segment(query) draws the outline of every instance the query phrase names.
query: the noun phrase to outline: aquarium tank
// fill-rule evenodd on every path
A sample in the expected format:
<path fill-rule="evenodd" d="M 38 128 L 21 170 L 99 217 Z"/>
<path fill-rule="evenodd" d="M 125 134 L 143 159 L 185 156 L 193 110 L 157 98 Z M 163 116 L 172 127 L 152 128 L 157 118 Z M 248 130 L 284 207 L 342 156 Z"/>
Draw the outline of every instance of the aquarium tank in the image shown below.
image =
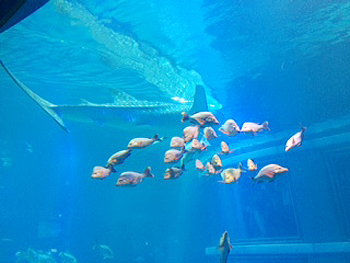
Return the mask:
<path fill-rule="evenodd" d="M 31 263 L 216 263 L 350 263 L 350 0 L 334 0 L 171 0 L 1 0 L 0 9 L 0 263 L 20 262 Z"/>

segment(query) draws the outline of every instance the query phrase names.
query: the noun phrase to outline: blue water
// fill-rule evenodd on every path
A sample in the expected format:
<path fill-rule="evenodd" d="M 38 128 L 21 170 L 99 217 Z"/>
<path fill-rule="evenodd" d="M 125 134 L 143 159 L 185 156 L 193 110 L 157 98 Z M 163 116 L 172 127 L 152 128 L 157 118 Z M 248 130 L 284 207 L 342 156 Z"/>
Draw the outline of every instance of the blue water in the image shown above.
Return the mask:
<path fill-rule="evenodd" d="M 53 0 L 29 17 L 0 35 L 0 58 L 18 79 L 44 99 L 58 105 L 71 105 L 89 102 L 98 104 L 149 103 L 176 103 L 176 97 L 192 103 L 196 85 L 204 85 L 209 107 L 222 124 L 232 117 L 240 127 L 245 121 L 261 123 L 267 119 L 271 130 L 253 136 L 244 134 L 228 137 L 218 132 L 219 137 L 211 142 L 211 146 L 186 165 L 187 171 L 177 180 L 164 181 L 164 171 L 170 166 L 162 162 L 172 136 L 180 136 L 185 124 L 176 121 L 161 127 L 129 125 L 137 116 L 129 117 L 115 128 L 96 119 L 89 123 L 62 119 L 70 132 L 66 133 L 17 87 L 5 72 L 0 70 L 1 95 L 0 164 L 0 263 L 16 262 L 19 258 L 17 252 L 32 249 L 42 254 L 49 254 L 59 262 L 58 252 L 69 252 L 80 262 L 170 262 L 221 262 L 217 248 L 222 232 L 228 230 L 233 248 L 227 262 L 342 262 L 350 262 L 349 176 L 350 138 L 350 35 L 350 1 L 304 1 L 298 0 L 238 1 L 156 1 L 135 1 Z M 218 175 L 205 178 L 196 171 L 194 162 L 196 158 L 206 161 L 219 150 L 222 139 L 236 152 L 222 158 L 224 168 L 237 167 L 239 162 L 246 166 L 246 159 L 253 158 L 260 168 L 273 162 L 290 169 L 273 183 L 254 184 L 249 178 L 254 172 L 243 173 L 237 184 L 228 185 L 217 183 L 222 178 Z M 133 137 L 153 137 L 155 132 L 166 136 L 163 142 L 133 152 L 124 164 L 116 166 L 117 173 L 102 181 L 90 179 L 93 166 L 104 165 L 112 154 L 125 148 Z M 138 187 L 115 187 L 120 172 L 128 171 L 143 172 L 150 165 L 155 178 L 146 178 Z M 285 153 L 285 142 L 300 129 L 300 123 L 308 128 L 302 146 Z M 97 242 L 109 247 L 114 253 L 114 259 L 104 259 L 93 247 Z M 301 253 L 302 246 L 314 248 Z"/>

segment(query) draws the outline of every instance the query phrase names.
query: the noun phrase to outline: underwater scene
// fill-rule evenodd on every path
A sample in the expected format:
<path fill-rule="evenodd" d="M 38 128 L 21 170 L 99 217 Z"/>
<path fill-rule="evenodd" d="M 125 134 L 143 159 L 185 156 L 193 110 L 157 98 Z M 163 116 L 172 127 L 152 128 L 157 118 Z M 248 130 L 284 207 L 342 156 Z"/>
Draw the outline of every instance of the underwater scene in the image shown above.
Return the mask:
<path fill-rule="evenodd" d="M 350 263 L 350 1 L 322 0 L 171 0 L 2 0 L 0 7 L 0 263 L 20 262 L 29 263 L 216 263 Z"/>

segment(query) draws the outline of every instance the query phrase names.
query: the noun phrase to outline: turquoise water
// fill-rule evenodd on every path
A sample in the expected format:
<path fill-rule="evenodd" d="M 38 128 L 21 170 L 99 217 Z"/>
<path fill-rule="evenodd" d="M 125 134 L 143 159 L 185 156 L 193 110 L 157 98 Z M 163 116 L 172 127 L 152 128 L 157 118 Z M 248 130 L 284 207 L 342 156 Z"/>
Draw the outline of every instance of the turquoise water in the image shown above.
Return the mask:
<path fill-rule="evenodd" d="M 350 262 L 349 180 L 350 132 L 349 1 L 301 1 L 297 0 L 265 1 L 102 1 L 76 1 L 54 0 L 23 21 L 0 35 L 0 59 L 17 78 L 40 97 L 56 105 L 89 105 L 81 114 L 85 119 L 61 116 L 69 133 L 65 132 L 27 96 L 19 88 L 4 71 L 0 70 L 1 95 L 0 168 L 0 262 L 61 262 L 59 252 L 71 253 L 79 262 L 192 262 L 220 262 L 217 246 L 224 231 L 228 230 L 233 248 L 227 262 Z M 220 125 L 214 127 L 219 137 L 210 142 L 210 146 L 187 163 L 185 173 L 176 180 L 164 180 L 164 171 L 172 165 L 164 164 L 164 154 L 169 148 L 171 136 L 182 136 L 182 130 L 190 123 L 181 123 L 181 109 L 190 110 L 197 85 L 204 86 L 209 110 L 218 118 Z M 220 184 L 221 175 L 205 176 L 194 169 L 197 157 L 204 163 L 220 150 L 220 141 L 226 141 L 235 153 L 221 156 L 224 168 L 236 168 L 241 161 L 245 168 L 247 159 L 253 158 L 259 169 L 273 162 L 290 169 L 273 183 L 254 184 L 250 179 L 257 172 L 244 172 L 237 184 Z M 103 181 L 90 179 L 93 167 L 103 166 L 113 153 L 125 149 L 131 139 L 139 137 L 151 138 L 157 132 L 164 141 L 133 152 L 124 164 L 114 166 L 117 171 Z M 241 127 L 244 122 L 269 122 L 270 131 L 264 131 L 254 136 L 245 134 L 229 137 L 219 132 L 219 127 L 230 117 Z M 127 171 L 143 172 L 150 165 L 155 178 L 147 178 L 137 187 L 115 187 L 121 173 Z M 300 123 L 307 127 L 303 146 L 284 152 L 286 141 L 300 129 Z M 21 258 L 18 252 L 26 253 L 29 249 L 47 257 L 41 261 Z M 91 249 L 97 244 L 109 246 L 115 257 L 104 259 L 98 249 Z M 99 111 L 92 105 L 123 106 L 114 116 L 107 110 Z M 140 110 L 129 109 L 132 106 L 142 106 Z"/>

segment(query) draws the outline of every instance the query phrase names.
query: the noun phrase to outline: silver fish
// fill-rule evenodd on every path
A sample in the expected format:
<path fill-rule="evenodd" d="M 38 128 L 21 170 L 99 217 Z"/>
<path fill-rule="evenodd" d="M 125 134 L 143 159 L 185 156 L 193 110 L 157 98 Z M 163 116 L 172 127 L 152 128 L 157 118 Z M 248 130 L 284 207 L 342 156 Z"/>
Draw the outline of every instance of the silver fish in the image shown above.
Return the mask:
<path fill-rule="evenodd" d="M 221 152 L 219 153 L 226 155 L 227 155 L 234 152 L 234 150 L 230 150 L 230 149 L 227 143 L 223 141 L 221 143 Z"/>
<path fill-rule="evenodd" d="M 122 164 L 125 160 L 125 159 L 129 157 L 131 153 L 131 149 L 125 149 L 127 150 L 122 150 L 115 153 L 108 159 L 106 167 L 114 166 L 118 164 Z"/>
<path fill-rule="evenodd" d="M 185 128 L 184 128 L 183 132 L 184 140 L 185 143 L 189 142 L 193 139 L 197 139 L 199 132 L 199 127 L 197 126 L 189 126 Z"/>
<path fill-rule="evenodd" d="M 173 148 L 183 148 L 185 146 L 185 142 L 183 138 L 179 137 L 173 137 L 171 140 L 170 147 Z"/>
<path fill-rule="evenodd" d="M 252 133 L 250 134 L 254 135 L 264 130 L 270 130 L 268 126 L 269 123 L 266 120 L 264 123 L 260 124 L 255 123 L 247 122 L 244 123 L 241 129 L 241 132 L 246 133 Z"/>
<path fill-rule="evenodd" d="M 232 119 L 228 119 L 219 129 L 219 131 L 228 136 L 232 136 L 230 137 L 237 135 L 240 131 L 240 129 L 236 122 Z"/>
<path fill-rule="evenodd" d="M 175 167 L 167 168 L 166 172 L 165 173 L 164 179 L 166 180 L 173 179 L 177 179 L 182 175 L 185 170 L 185 168 L 183 164 L 182 167 Z"/>
<path fill-rule="evenodd" d="M 160 142 L 164 139 L 158 137 L 158 134 L 155 134 L 153 138 L 135 138 L 131 140 L 128 144 L 128 149 L 133 148 L 144 148 L 149 146 L 156 142 Z"/>
<path fill-rule="evenodd" d="M 203 132 L 205 137 L 207 140 L 211 140 L 216 138 L 218 137 L 215 131 L 212 127 L 205 127 Z"/>
<path fill-rule="evenodd" d="M 190 116 L 188 113 L 184 112 L 182 112 L 182 115 L 183 117 L 181 121 L 184 122 L 188 120 L 190 120 L 191 123 L 198 124 L 201 126 L 210 125 L 218 125 L 219 123 L 215 116 L 210 112 L 199 112 L 194 114 Z"/>
<path fill-rule="evenodd" d="M 281 174 L 289 171 L 288 168 L 281 167 L 280 165 L 274 164 L 270 164 L 263 167 L 254 178 L 252 177 L 251 179 L 255 182 L 259 183 L 264 182 L 272 182 L 276 180 Z"/>
<path fill-rule="evenodd" d="M 205 167 L 202 162 L 198 159 L 196 161 L 196 169 L 202 171 L 206 170 L 205 169 Z"/>
<path fill-rule="evenodd" d="M 225 231 L 220 239 L 220 243 L 218 248 L 220 255 L 220 263 L 226 263 L 227 261 L 228 255 L 233 248 L 230 242 L 230 239 L 227 231 Z"/>
<path fill-rule="evenodd" d="M 304 136 L 305 131 L 306 133 L 307 128 L 305 127 L 301 127 L 301 131 L 300 131 L 294 135 L 287 141 L 285 150 L 286 152 L 295 147 L 300 147 L 302 144 Z"/>
<path fill-rule="evenodd" d="M 149 171 L 151 171 L 151 167 L 147 167 L 144 173 L 140 173 L 131 171 L 123 172 L 120 176 L 116 185 L 117 186 L 135 186 L 143 181 L 143 178 L 148 177 L 154 177 L 154 175 Z"/>
<path fill-rule="evenodd" d="M 166 163 L 177 162 L 183 157 L 184 151 L 182 151 L 174 149 L 169 149 L 171 150 L 166 151 L 164 159 L 165 164 Z"/>
<path fill-rule="evenodd" d="M 93 179 L 100 179 L 102 180 L 106 178 L 110 175 L 111 172 L 115 172 L 115 169 L 111 170 L 111 168 L 107 168 L 100 166 L 95 166 L 93 169 L 93 171 L 91 177 Z"/>
<path fill-rule="evenodd" d="M 187 152 L 188 151 L 198 151 L 200 152 L 206 150 L 207 146 L 208 145 L 203 144 L 196 139 L 193 139 L 191 142 L 187 143 L 185 148 Z"/>

